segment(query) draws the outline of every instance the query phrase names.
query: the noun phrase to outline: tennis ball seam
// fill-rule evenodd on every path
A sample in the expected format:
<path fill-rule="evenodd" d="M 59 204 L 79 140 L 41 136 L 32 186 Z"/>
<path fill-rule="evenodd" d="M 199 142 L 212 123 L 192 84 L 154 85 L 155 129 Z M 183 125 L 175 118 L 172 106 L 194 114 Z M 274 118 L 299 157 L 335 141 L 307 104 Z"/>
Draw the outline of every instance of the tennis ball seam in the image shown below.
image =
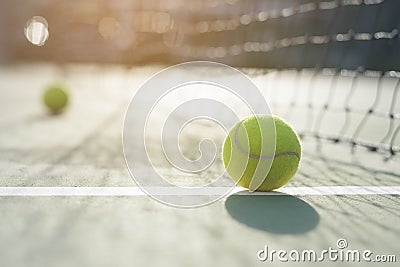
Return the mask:
<path fill-rule="evenodd" d="M 264 156 L 251 153 L 243 148 L 240 143 L 239 138 L 239 128 L 241 127 L 242 123 L 242 121 L 237 127 L 235 130 L 235 143 L 240 151 L 242 153 L 246 155 L 251 158 L 256 159 L 265 160 L 269 160 L 284 156 L 296 156 L 300 161 L 300 156 L 297 152 L 293 151 L 287 151 L 276 154 L 272 156 Z"/>

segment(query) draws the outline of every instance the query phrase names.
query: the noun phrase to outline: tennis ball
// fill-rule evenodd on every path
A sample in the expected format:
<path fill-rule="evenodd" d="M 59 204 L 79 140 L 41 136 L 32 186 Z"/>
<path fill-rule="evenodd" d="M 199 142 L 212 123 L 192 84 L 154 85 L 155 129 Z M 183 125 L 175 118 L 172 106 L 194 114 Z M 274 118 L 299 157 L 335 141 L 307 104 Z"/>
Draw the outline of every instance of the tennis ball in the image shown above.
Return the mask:
<path fill-rule="evenodd" d="M 49 110 L 53 113 L 56 114 L 61 112 L 65 107 L 68 103 L 68 95 L 66 87 L 60 84 L 52 84 L 46 88 L 43 95 L 43 99 L 44 103 Z"/>
<path fill-rule="evenodd" d="M 297 170 L 300 161 L 301 153 L 301 145 L 298 137 L 294 130 L 285 122 L 281 119 L 275 116 L 252 116 L 237 123 L 231 130 L 225 140 L 223 146 L 223 160 L 225 168 L 234 181 L 239 185 L 243 187 L 248 188 L 252 191 L 271 191 L 284 185 L 293 177 Z"/>

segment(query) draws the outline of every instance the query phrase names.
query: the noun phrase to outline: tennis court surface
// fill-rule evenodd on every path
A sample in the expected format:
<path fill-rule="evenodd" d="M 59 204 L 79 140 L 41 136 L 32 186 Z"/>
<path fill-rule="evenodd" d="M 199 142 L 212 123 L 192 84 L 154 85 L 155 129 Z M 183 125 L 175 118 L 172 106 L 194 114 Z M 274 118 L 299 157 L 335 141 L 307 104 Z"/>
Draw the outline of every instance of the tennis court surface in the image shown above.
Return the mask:
<path fill-rule="evenodd" d="M 302 142 L 304 151 L 299 171 L 290 183 L 280 190 L 288 194 L 233 193 L 214 203 L 200 208 L 188 209 L 175 208 L 160 203 L 141 192 L 129 174 L 122 150 L 122 131 L 124 114 L 131 97 L 143 81 L 162 68 L 161 66 L 129 68 L 114 66 L 69 65 L 62 67 L 32 64 L 3 67 L 1 71 L 1 189 L 1 266 L 125 266 L 138 265 L 155 266 L 261 266 L 265 264 L 285 264 L 276 259 L 272 262 L 259 260 L 256 254 L 266 246 L 271 250 L 310 250 L 321 251 L 330 247 L 337 249 L 338 239 L 346 239 L 349 249 L 370 250 L 376 255 L 398 255 L 399 217 L 399 184 L 400 166 L 396 155 L 385 161 L 385 154 L 358 148 L 351 154 L 351 145 L 303 136 Z M 55 77 L 61 78 L 70 85 L 72 100 L 68 110 L 59 116 L 48 115 L 40 100 L 43 85 Z M 257 83 L 262 79 L 261 91 L 267 91 L 268 81 L 276 79 L 275 72 L 251 76 Z M 301 119 L 289 120 L 301 133 L 301 125 L 307 122 Z M 299 84 L 307 81 L 309 74 L 301 73 Z M 325 264 L 349 264 L 345 262 L 325 260 Z M 376 138 L 381 138 L 384 131 L 376 130 Z M 389 78 L 387 86 L 396 85 Z M 275 103 L 283 109 L 285 103 Z M 295 264 L 309 265 L 307 261 Z M 386 89 L 392 92 L 396 87 Z"/>

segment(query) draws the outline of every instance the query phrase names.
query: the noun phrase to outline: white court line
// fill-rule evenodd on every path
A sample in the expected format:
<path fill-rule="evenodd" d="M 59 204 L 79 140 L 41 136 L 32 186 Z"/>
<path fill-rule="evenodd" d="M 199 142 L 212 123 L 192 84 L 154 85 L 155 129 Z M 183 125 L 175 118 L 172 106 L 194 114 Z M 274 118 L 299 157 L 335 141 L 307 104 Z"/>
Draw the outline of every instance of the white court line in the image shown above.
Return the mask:
<path fill-rule="evenodd" d="M 147 194 L 138 187 L 0 187 L 0 197 L 9 196 L 143 196 Z M 316 187 L 284 187 L 275 192 L 259 192 L 251 193 L 240 187 L 233 188 L 230 194 L 236 193 L 246 195 L 278 195 L 282 194 L 299 195 L 320 195 L 324 196 L 329 195 L 400 195 L 400 186 L 318 186 Z M 182 194 L 179 188 L 169 187 L 149 187 L 145 189 L 153 195 L 201 195 L 207 196 L 216 195 L 223 195 L 228 191 L 228 187 L 199 188 L 195 188 L 190 193 L 186 192 Z"/>

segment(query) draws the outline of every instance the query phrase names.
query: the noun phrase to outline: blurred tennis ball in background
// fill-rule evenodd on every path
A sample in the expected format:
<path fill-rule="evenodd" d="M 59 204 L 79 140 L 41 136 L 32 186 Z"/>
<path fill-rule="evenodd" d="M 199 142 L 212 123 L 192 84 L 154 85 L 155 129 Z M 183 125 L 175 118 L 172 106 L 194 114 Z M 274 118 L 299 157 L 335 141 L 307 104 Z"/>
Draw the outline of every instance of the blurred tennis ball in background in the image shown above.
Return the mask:
<path fill-rule="evenodd" d="M 65 85 L 61 84 L 51 84 L 45 88 L 43 95 L 43 101 L 45 105 L 49 110 L 52 114 L 57 114 L 63 111 L 63 109 L 67 106 L 68 102 L 68 95 L 67 88 Z"/>
<path fill-rule="evenodd" d="M 225 140 L 223 147 L 223 160 L 225 168 L 234 181 L 239 185 L 252 190 L 261 191 L 271 191 L 285 185 L 294 175 L 297 171 L 301 155 L 301 145 L 298 137 L 294 130 L 285 122 L 281 119 L 275 116 L 252 116 L 241 121 L 234 126 Z M 257 188 L 250 188 L 252 179 L 256 179 Z M 276 140 L 274 153 L 274 143 L 270 140 L 274 138 Z M 259 177 L 255 178 L 256 174 Z"/>

